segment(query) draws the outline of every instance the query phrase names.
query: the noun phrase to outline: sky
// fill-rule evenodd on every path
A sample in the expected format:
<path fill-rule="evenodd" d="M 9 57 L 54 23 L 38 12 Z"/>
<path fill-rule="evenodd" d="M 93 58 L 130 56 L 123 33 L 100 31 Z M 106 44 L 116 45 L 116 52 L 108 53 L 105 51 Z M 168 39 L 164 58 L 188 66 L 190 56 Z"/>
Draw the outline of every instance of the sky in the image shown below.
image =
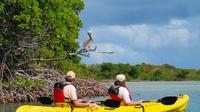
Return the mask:
<path fill-rule="evenodd" d="M 199 3 L 200 5 L 200 0 L 84 0 L 85 4 L 85 9 L 80 13 L 80 17 L 83 23 L 83 27 L 81 28 L 79 40 L 81 47 L 83 42 L 87 37 L 87 31 L 92 31 L 94 42 L 92 43 L 92 47 L 97 46 L 96 53 L 92 52 L 89 57 L 82 57 L 82 63 L 89 64 L 114 63 L 121 63 L 134 65 L 143 63 L 150 64 L 160 65 L 165 64 L 169 64 L 174 66 L 178 68 L 185 68 L 200 69 L 200 10 Z M 103 54 L 97 52 L 110 52 L 111 50 L 115 54 Z"/>

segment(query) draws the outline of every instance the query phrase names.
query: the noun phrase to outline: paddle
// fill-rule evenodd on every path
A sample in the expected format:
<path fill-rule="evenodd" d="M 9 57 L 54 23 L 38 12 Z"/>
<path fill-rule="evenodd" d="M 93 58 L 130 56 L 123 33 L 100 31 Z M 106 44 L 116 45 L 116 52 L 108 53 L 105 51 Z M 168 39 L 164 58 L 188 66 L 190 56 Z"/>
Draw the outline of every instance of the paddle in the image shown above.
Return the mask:
<path fill-rule="evenodd" d="M 49 105 L 53 103 L 53 100 L 49 97 L 40 97 L 36 100 L 40 101 L 40 103 Z"/>
<path fill-rule="evenodd" d="M 153 102 L 162 103 L 164 105 L 170 105 L 174 104 L 177 100 L 177 96 L 167 96 L 165 97 L 164 97 L 160 99 L 159 99 L 156 101 L 143 101 L 144 103 L 147 102 Z M 110 99 L 109 99 L 105 101 L 104 100 L 103 104 L 108 107 L 118 108 L 120 106 L 120 102 L 116 100 Z"/>
<path fill-rule="evenodd" d="M 116 100 L 110 99 L 108 99 L 104 101 L 97 101 L 92 103 L 96 103 L 100 105 L 104 105 L 108 107 L 117 108 L 120 106 L 120 102 Z M 49 105 L 53 103 L 53 100 L 49 97 L 40 97 L 39 96 L 38 101 L 40 101 L 40 103 L 44 104 Z"/>
<path fill-rule="evenodd" d="M 170 105 L 174 104 L 177 100 L 177 96 L 168 96 L 164 97 L 160 99 L 159 98 L 156 102 L 158 103 L 162 103 L 164 105 Z M 147 102 L 154 102 L 156 101 L 143 101 L 144 103 Z"/>
<path fill-rule="evenodd" d="M 174 104 L 177 100 L 177 96 L 167 96 L 165 97 L 164 97 L 160 99 L 159 99 L 156 101 L 143 101 L 144 103 L 147 102 L 153 102 L 162 103 L 164 105 L 170 105 Z M 108 99 L 104 101 L 96 101 L 95 103 L 102 105 L 102 104 L 108 107 L 117 108 L 120 106 L 120 102 L 116 100 L 110 99 Z M 47 97 L 41 97 L 37 99 L 43 104 L 52 104 L 53 102 L 53 100 L 51 98 Z"/>
<path fill-rule="evenodd" d="M 108 99 L 104 101 L 103 104 L 108 107 L 117 108 L 120 106 L 120 101 L 115 100 L 111 99 Z"/>

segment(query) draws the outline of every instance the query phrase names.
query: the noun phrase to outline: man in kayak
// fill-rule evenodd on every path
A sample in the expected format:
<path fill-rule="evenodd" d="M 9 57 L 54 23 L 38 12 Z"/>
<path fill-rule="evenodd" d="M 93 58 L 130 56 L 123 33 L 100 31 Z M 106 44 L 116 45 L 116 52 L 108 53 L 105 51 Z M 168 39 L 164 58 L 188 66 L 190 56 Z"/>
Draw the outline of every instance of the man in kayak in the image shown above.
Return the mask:
<path fill-rule="evenodd" d="M 141 103 L 144 101 L 142 100 L 134 102 L 133 103 L 132 98 L 129 90 L 125 83 L 126 82 L 126 78 L 124 74 L 118 74 L 116 77 L 115 86 L 111 86 L 108 91 L 111 98 L 115 100 L 122 102 L 120 103 L 125 103 L 126 106 L 130 106 L 141 105 Z"/>
<path fill-rule="evenodd" d="M 90 101 L 84 101 L 84 102 L 80 99 L 77 98 L 77 96 L 76 89 L 74 85 L 72 85 L 72 82 L 75 81 L 75 73 L 73 71 L 69 71 L 69 73 L 68 71 L 65 78 L 65 82 L 66 81 L 64 85 L 65 85 L 63 89 L 65 99 L 66 99 L 70 100 L 75 107 L 94 107 L 96 108 L 101 107 L 95 103 L 91 103 Z"/>

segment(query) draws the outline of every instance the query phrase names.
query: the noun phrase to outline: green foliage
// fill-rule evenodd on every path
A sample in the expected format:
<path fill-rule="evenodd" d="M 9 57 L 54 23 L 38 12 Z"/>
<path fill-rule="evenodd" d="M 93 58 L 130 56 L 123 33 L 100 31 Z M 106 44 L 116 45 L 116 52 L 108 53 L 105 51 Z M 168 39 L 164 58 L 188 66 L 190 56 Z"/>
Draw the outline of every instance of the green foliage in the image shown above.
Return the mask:
<path fill-rule="evenodd" d="M 175 67 L 173 65 L 165 64 L 160 66 L 163 68 L 168 69 L 175 69 Z"/>
<path fill-rule="evenodd" d="M 187 74 L 187 79 L 198 80 L 200 80 L 200 70 L 188 70 L 190 71 L 188 75 Z"/>
<path fill-rule="evenodd" d="M 9 83 L 7 81 L 3 80 L 2 83 L 2 87 L 7 88 L 9 87 Z"/>
<path fill-rule="evenodd" d="M 13 82 L 13 87 L 18 88 L 25 88 L 29 89 L 34 86 L 37 87 L 42 87 L 46 85 L 43 81 L 37 80 L 26 80 L 28 79 L 22 76 L 18 76 Z"/>
<path fill-rule="evenodd" d="M 131 68 L 129 72 L 128 73 L 133 79 L 137 79 L 138 78 L 138 74 L 142 73 L 143 70 L 141 66 L 137 65 L 135 66 L 131 66 Z"/>
<path fill-rule="evenodd" d="M 0 2 L 0 11 L 1 13 L 4 9 L 4 3 Z"/>
<path fill-rule="evenodd" d="M 79 12 L 84 9 L 84 4 L 82 0 L 2 0 L 0 3 L 0 29 L 1 27 L 0 34 L 0 44 L 3 45 L 3 48 L 0 48 L 1 53 L 0 54 L 1 57 L 0 60 L 2 62 L 4 56 L 5 62 L 10 68 L 25 67 L 29 66 L 35 63 L 42 63 L 39 65 L 46 67 L 51 67 L 58 64 L 59 69 L 63 69 L 67 67 L 63 67 L 65 63 L 69 63 L 67 61 L 74 63 L 79 63 L 81 57 L 75 56 L 71 57 L 67 60 L 62 60 L 58 62 L 50 62 L 52 61 L 44 62 L 36 61 L 30 64 L 26 64 L 20 65 L 24 62 L 29 62 L 29 60 L 34 59 L 54 59 L 67 56 L 66 52 L 76 52 L 79 47 L 79 45 L 77 41 L 80 29 L 82 27 L 82 23 L 79 17 Z"/>
<path fill-rule="evenodd" d="M 151 80 L 151 76 L 150 78 L 151 75 L 146 73 L 141 73 L 139 74 L 138 75 L 138 79 L 141 80 Z"/>
<path fill-rule="evenodd" d="M 104 75 L 105 78 L 112 78 L 116 75 L 119 70 L 118 71 L 118 67 L 111 63 L 103 63 L 101 67 L 101 71 L 102 75 Z"/>
<path fill-rule="evenodd" d="M 189 74 L 189 71 L 187 70 L 178 70 L 177 75 L 176 76 L 178 80 L 182 80 L 186 79 L 188 74 Z"/>

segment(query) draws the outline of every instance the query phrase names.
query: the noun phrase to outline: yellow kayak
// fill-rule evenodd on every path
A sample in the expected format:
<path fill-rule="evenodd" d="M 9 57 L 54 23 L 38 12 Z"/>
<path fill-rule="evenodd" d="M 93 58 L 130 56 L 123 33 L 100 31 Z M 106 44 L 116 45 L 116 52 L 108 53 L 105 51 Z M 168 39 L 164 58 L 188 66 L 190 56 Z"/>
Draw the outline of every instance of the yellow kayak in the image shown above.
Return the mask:
<path fill-rule="evenodd" d="M 147 101 L 143 103 L 143 106 L 125 106 L 113 107 L 103 106 L 99 108 L 80 108 L 74 107 L 73 109 L 68 105 L 52 106 L 44 105 L 40 106 L 34 105 L 24 105 L 19 107 L 16 111 L 17 112 L 175 112 L 173 111 L 179 112 L 183 111 L 186 109 L 189 98 L 189 96 L 187 95 L 180 95 L 178 96 L 174 96 L 172 99 L 171 97 L 167 97 L 163 98 L 159 101 L 160 100 L 151 101 Z M 174 97 L 176 98 L 175 100 Z"/>

